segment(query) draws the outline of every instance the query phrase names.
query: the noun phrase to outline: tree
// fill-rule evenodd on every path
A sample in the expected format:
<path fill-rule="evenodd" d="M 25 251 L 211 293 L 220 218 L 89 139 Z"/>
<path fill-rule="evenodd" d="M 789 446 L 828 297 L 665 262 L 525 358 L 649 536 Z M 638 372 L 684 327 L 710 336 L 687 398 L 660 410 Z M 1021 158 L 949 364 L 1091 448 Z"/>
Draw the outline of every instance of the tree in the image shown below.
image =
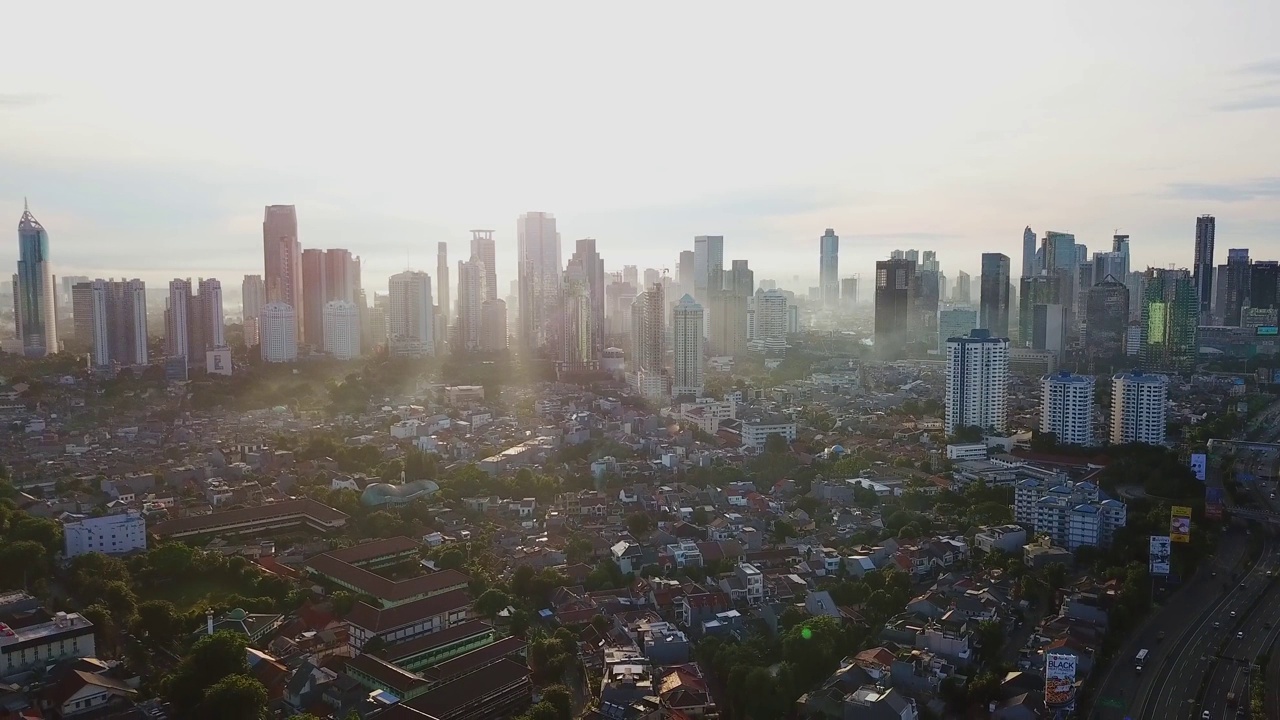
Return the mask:
<path fill-rule="evenodd" d="M 0 582 L 5 588 L 14 589 L 28 587 L 30 583 L 39 579 L 48 578 L 50 573 L 50 564 L 45 549 L 40 543 L 30 540 L 0 543 Z"/>
<path fill-rule="evenodd" d="M 784 520 L 775 520 L 773 523 L 773 534 L 775 539 L 779 542 L 784 542 L 788 538 L 797 536 L 795 528 L 788 522 Z"/>
<path fill-rule="evenodd" d="M 200 720 L 223 720 L 227 718 L 243 718 L 247 720 L 265 720 L 268 716 L 268 698 L 266 689 L 258 680 L 243 674 L 232 674 L 221 679 L 206 690 L 194 716 Z"/>
<path fill-rule="evenodd" d="M 128 585 L 118 580 L 114 580 L 105 585 L 103 601 L 112 614 L 112 619 L 117 625 L 128 626 L 135 616 L 137 605 L 136 597 Z"/>
<path fill-rule="evenodd" d="M 458 570 L 462 568 L 465 562 L 465 556 L 463 552 L 457 548 L 450 548 L 442 552 L 437 562 L 440 568 Z"/>
<path fill-rule="evenodd" d="M 996 620 L 986 620 L 979 623 L 977 630 L 978 639 L 980 647 L 979 652 L 979 660 L 985 668 L 994 668 L 999 661 L 1005 640 L 1004 627 Z"/>
<path fill-rule="evenodd" d="M 531 707 L 523 714 L 519 716 L 516 720 L 560 720 L 559 710 L 548 702 L 543 701 L 536 704 Z"/>
<path fill-rule="evenodd" d="M 108 655 L 113 654 L 114 649 L 118 642 L 118 630 L 110 610 L 102 604 L 94 604 L 84 609 L 81 613 L 94 627 L 95 642 L 98 652 L 102 655 Z"/>
<path fill-rule="evenodd" d="M 541 693 L 541 702 L 546 703 L 555 708 L 558 720 L 569 720 L 572 716 L 572 695 L 568 688 L 562 684 L 554 684 L 544 688 Z"/>
<path fill-rule="evenodd" d="M 162 600 L 149 600 L 138 605 L 134 623 L 134 633 L 144 637 L 162 647 L 171 647 L 184 632 L 183 617 L 172 603 Z"/>
<path fill-rule="evenodd" d="M 192 717 L 204 700 L 205 692 L 224 678 L 233 675 L 248 675 L 249 671 L 247 660 L 245 638 L 237 633 L 226 631 L 220 631 L 210 635 L 203 635 L 164 682 L 164 696 L 174 705 L 174 717 Z"/>
<path fill-rule="evenodd" d="M 498 613 L 507 608 L 510 604 L 510 597 L 504 592 L 495 588 L 486 591 L 478 597 L 474 604 L 476 612 L 487 618 L 492 619 L 496 617 Z"/>
<path fill-rule="evenodd" d="M 643 512 L 638 511 L 631 514 L 627 517 L 627 526 L 629 531 L 633 537 L 640 538 L 647 535 L 652 526 L 652 522 L 649 516 Z"/>
<path fill-rule="evenodd" d="M 767 435 L 764 450 L 766 454 L 780 454 L 788 452 L 790 448 L 787 440 L 785 436 L 779 433 L 772 433 Z"/>

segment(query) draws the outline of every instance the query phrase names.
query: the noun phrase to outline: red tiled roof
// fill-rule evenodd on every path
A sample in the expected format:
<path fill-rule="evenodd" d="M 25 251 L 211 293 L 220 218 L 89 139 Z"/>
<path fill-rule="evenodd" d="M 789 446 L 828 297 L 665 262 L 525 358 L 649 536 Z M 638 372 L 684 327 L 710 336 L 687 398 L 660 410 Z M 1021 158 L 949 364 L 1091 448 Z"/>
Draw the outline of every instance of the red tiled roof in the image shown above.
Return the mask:
<path fill-rule="evenodd" d="M 266 521 L 294 516 L 306 517 L 323 523 L 339 523 L 349 518 L 346 514 L 314 500 L 303 498 L 253 507 L 221 511 L 199 516 L 179 518 L 158 523 L 150 528 L 150 532 L 159 538 L 184 533 L 198 533 L 207 529 L 211 531 L 227 525 Z"/>
<path fill-rule="evenodd" d="M 420 620 L 427 619 L 469 606 L 471 601 L 469 590 L 459 589 L 421 599 L 386 609 L 379 609 L 363 602 L 356 602 L 346 619 L 350 624 L 377 633 L 383 632 L 408 625 Z"/>

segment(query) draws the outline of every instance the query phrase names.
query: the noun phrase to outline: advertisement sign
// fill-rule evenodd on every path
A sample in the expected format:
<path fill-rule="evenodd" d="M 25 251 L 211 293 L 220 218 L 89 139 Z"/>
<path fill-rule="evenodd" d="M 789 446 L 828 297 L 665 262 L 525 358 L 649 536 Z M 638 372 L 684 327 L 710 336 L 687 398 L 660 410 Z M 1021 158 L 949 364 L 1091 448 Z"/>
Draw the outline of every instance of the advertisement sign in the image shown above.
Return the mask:
<path fill-rule="evenodd" d="M 1214 520 L 1222 520 L 1225 502 L 1225 493 L 1223 488 L 1219 487 L 1206 487 L 1205 512 L 1206 518 Z"/>
<path fill-rule="evenodd" d="M 1170 537 L 1173 542 L 1186 543 L 1190 541 L 1191 519 L 1191 508 L 1183 506 L 1175 506 L 1171 509 L 1170 532 Z"/>
<path fill-rule="evenodd" d="M 1047 653 L 1045 660 L 1045 701 L 1047 706 L 1057 708 L 1074 704 L 1074 682 L 1076 677 L 1077 659 L 1074 655 L 1067 654 Z"/>
<path fill-rule="evenodd" d="M 1203 453 L 1195 453 L 1190 456 L 1190 467 L 1196 478 L 1202 483 L 1206 481 L 1207 467 L 1207 455 Z"/>
<path fill-rule="evenodd" d="M 1149 547 L 1149 570 L 1151 575 L 1168 575 L 1170 571 L 1171 543 L 1169 536 L 1150 536 Z"/>
<path fill-rule="evenodd" d="M 213 349 L 206 352 L 206 372 L 209 374 L 216 374 L 228 376 L 232 375 L 232 361 L 230 349 L 227 348 Z"/>
<path fill-rule="evenodd" d="M 1280 335 L 1280 327 L 1276 326 L 1258 326 L 1256 329 L 1256 336 L 1275 336 Z"/>
<path fill-rule="evenodd" d="M 1276 384 L 1280 384 L 1280 369 L 1275 369 L 1271 371 L 1272 375 L 1272 383 Z"/>

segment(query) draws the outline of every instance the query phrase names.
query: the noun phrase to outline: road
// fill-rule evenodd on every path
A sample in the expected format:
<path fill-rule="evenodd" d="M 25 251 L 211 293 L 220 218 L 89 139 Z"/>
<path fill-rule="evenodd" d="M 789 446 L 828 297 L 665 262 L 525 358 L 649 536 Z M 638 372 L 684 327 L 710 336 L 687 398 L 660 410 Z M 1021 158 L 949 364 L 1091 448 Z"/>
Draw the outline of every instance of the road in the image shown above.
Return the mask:
<path fill-rule="evenodd" d="M 1257 657 L 1268 651 L 1275 639 L 1275 633 L 1280 632 L 1280 585 L 1274 578 L 1267 581 L 1268 587 L 1262 601 L 1248 617 L 1239 619 L 1239 625 L 1233 629 L 1243 636 L 1231 635 L 1222 646 L 1221 653 L 1210 663 L 1214 666 L 1201 708 L 1209 712 L 1212 718 L 1232 717 L 1236 710 L 1228 706 L 1227 694 L 1235 694 L 1238 706 L 1248 709 L 1249 697 L 1249 684 Z"/>
<path fill-rule="evenodd" d="M 1180 646 L 1179 636 L 1187 627 L 1189 619 L 1200 617 L 1225 595 L 1220 584 L 1239 570 L 1246 558 L 1247 538 L 1242 530 L 1230 530 L 1221 537 L 1218 553 L 1187 581 L 1187 586 L 1174 593 L 1164 605 L 1122 645 L 1102 682 L 1096 699 L 1118 701 L 1119 707 L 1105 707 L 1095 701 L 1091 717 L 1097 720 L 1117 720 L 1139 716 L 1151 685 L 1159 679 L 1161 665 L 1177 652 Z M 1143 674 L 1135 673 L 1133 661 L 1139 649 L 1150 651 Z M 1157 640 L 1159 632 L 1167 633 L 1164 641 Z"/>

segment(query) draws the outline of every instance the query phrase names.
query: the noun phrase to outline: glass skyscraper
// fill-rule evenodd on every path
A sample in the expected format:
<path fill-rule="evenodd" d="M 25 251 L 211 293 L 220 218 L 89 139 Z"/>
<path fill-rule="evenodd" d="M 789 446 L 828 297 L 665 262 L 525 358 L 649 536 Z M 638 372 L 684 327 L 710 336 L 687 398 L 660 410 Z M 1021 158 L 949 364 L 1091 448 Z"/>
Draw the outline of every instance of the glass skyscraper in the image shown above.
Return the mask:
<path fill-rule="evenodd" d="M 18 336 L 22 343 L 26 357 L 40 358 L 58 351 L 55 298 L 47 232 L 25 206 L 18 225 L 19 257 L 14 282 L 15 321 Z"/>

